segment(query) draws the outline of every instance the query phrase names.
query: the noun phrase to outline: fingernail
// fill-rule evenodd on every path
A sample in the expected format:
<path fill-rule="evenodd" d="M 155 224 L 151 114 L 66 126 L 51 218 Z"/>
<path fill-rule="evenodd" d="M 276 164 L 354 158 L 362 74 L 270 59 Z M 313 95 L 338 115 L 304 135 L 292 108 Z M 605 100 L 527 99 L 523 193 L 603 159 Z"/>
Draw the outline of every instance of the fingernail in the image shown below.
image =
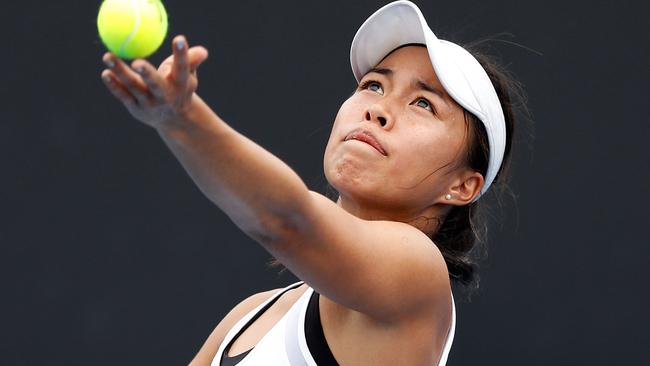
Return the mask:
<path fill-rule="evenodd" d="M 143 74 L 144 72 L 144 67 L 140 66 L 140 67 L 135 68 L 135 71 L 139 74 Z"/>
<path fill-rule="evenodd" d="M 111 77 L 109 76 L 103 76 L 102 78 L 105 82 L 110 83 L 111 81 Z"/>
<path fill-rule="evenodd" d="M 175 46 L 178 51 L 183 50 L 185 43 L 182 39 L 181 40 L 177 40 L 175 43 Z"/>
<path fill-rule="evenodd" d="M 116 65 L 115 64 L 111 59 L 105 59 L 104 62 L 105 63 L 107 67 L 112 68 Z"/>

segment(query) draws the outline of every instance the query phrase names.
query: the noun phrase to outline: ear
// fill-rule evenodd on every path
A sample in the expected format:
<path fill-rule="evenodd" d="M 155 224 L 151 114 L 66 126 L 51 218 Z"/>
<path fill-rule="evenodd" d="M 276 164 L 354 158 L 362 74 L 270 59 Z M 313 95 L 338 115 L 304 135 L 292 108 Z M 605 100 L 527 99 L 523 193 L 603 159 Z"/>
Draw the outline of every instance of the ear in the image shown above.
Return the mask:
<path fill-rule="evenodd" d="M 448 204 L 460 206 L 470 204 L 475 197 L 479 195 L 484 184 L 484 180 L 483 175 L 475 171 L 468 171 L 463 174 L 460 177 L 449 189 L 448 193 L 452 195 L 450 200 L 444 200 L 444 202 Z"/>

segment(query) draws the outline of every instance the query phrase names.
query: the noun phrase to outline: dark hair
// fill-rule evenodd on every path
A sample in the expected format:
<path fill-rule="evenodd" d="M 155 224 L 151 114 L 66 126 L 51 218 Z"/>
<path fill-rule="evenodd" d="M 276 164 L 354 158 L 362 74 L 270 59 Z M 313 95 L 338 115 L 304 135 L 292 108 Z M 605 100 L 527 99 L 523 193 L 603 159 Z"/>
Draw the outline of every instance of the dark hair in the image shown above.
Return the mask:
<path fill-rule="evenodd" d="M 488 75 L 498 96 L 504 113 L 506 129 L 506 144 L 502 164 L 488 191 L 479 200 L 464 206 L 454 206 L 447 215 L 436 234 L 432 237 L 446 261 L 451 281 L 461 284 L 470 294 L 479 288 L 478 263 L 488 255 L 485 240 L 487 233 L 487 198 L 494 195 L 500 206 L 505 193 L 510 193 L 511 197 L 515 197 L 508 185 L 511 153 L 517 113 L 520 109 L 523 117 L 529 115 L 525 105 L 525 95 L 521 84 L 493 58 L 482 53 L 477 48 L 487 40 L 483 40 L 464 46 L 480 63 Z M 471 168 L 479 172 L 485 177 L 489 160 L 489 143 L 483 123 L 474 115 L 464 109 L 466 124 L 470 141 L 467 145 L 465 162 Z"/>

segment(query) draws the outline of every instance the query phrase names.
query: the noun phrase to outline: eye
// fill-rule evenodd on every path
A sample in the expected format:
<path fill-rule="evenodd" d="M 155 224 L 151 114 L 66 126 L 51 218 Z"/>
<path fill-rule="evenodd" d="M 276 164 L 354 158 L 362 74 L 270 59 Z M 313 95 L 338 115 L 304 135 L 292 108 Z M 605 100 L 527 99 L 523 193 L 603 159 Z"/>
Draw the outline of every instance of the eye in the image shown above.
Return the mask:
<path fill-rule="evenodd" d="M 428 110 L 435 113 L 435 112 L 432 105 L 427 99 L 423 98 L 418 98 L 414 104 L 418 106 Z"/>
<path fill-rule="evenodd" d="M 369 90 L 383 95 L 383 89 L 380 83 L 376 81 L 372 80 L 369 80 L 365 82 L 358 88 L 361 90 Z"/>

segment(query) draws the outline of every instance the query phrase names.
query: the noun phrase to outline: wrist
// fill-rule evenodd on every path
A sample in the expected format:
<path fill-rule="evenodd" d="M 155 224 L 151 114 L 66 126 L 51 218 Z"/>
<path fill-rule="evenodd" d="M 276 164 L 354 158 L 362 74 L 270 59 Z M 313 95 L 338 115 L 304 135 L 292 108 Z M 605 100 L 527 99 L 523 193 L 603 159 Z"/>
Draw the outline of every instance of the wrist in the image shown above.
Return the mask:
<path fill-rule="evenodd" d="M 161 137 L 167 141 L 171 139 L 174 140 L 184 140 L 192 135 L 198 134 L 204 134 L 207 132 L 215 133 L 220 126 L 226 126 L 205 102 L 195 93 L 193 93 L 190 100 L 179 114 L 174 117 L 156 126 L 155 129 Z"/>

